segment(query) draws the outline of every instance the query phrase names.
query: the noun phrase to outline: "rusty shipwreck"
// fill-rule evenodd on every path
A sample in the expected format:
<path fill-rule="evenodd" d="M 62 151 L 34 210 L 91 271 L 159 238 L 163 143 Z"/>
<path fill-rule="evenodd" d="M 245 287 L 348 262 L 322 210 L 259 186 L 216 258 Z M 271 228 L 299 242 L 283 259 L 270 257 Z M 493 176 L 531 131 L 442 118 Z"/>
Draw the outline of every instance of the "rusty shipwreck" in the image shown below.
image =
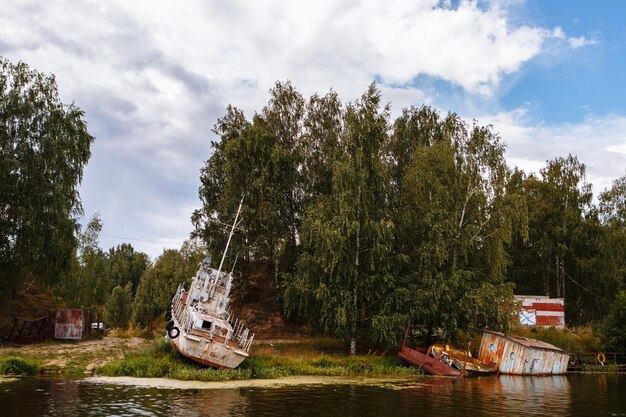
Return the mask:
<path fill-rule="evenodd" d="M 505 334 L 499 332 L 484 330 L 478 357 L 482 362 L 494 362 L 498 364 L 498 372 L 502 374 L 521 375 L 557 375 L 566 373 L 570 354 L 557 347 L 545 342 L 533 339 Z"/>
<path fill-rule="evenodd" d="M 398 354 L 401 359 L 409 364 L 417 366 L 432 375 L 459 377 L 488 375 L 497 372 L 497 364 L 491 361 L 485 362 L 473 357 L 469 349 L 465 350 L 458 349 L 448 344 L 437 344 L 431 345 L 428 349 L 419 347 L 411 347 L 408 342 L 411 327 L 410 323 L 406 330 L 403 342 Z"/>
<path fill-rule="evenodd" d="M 232 273 L 223 272 L 222 269 L 228 248 L 234 232 L 241 209 L 241 203 L 229 235 L 225 250 L 217 270 L 210 267 L 211 260 L 207 257 L 201 264 L 187 291 L 181 283 L 176 291 L 166 317 L 169 321 L 166 327 L 168 340 L 180 354 L 202 364 L 217 368 L 234 369 L 249 356 L 249 351 L 254 338 L 243 324 L 231 316 L 229 306 L 232 283 Z"/>
<path fill-rule="evenodd" d="M 428 348 L 410 347 L 407 342 L 409 331 L 408 327 L 404 340 L 398 354 L 401 359 L 410 364 L 418 366 L 433 375 L 459 377 L 495 374 L 524 375 L 560 375 L 566 373 L 570 358 L 570 354 L 555 346 L 539 340 L 506 334 L 488 330 L 483 331 L 480 348 L 477 357 L 472 356 L 469 349 L 465 350 L 457 349 L 447 344 L 439 344 L 433 345 Z"/>

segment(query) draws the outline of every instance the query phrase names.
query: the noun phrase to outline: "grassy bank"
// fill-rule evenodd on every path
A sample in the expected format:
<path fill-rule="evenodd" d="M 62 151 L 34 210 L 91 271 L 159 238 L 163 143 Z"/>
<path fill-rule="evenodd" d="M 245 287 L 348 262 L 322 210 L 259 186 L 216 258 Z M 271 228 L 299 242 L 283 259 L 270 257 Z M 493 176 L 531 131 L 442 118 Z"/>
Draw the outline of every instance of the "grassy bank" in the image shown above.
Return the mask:
<path fill-rule="evenodd" d="M 216 381 L 277 378 L 296 375 L 317 376 L 406 376 L 420 373 L 417 369 L 404 366 L 400 360 L 394 356 L 363 355 L 351 357 L 335 353 L 335 342 L 324 339 L 295 343 L 289 342 L 283 343 L 259 344 L 251 356 L 237 370 L 216 370 L 209 368 L 201 368 L 180 357 L 165 340 L 160 339 L 147 346 L 128 354 L 121 360 L 110 362 L 97 370 L 98 375 L 112 376 L 163 377 L 183 380 Z M 333 353 L 320 353 L 328 350 Z"/>
<path fill-rule="evenodd" d="M 39 374 L 41 369 L 40 363 L 31 358 L 27 358 L 17 355 L 12 355 L 8 356 L 0 357 L 0 375 L 23 376 L 33 376 Z"/>
<path fill-rule="evenodd" d="M 237 370 L 217 370 L 201 367 L 183 358 L 160 336 L 148 341 L 133 334 L 118 334 L 99 340 L 89 340 L 81 342 L 56 342 L 39 345 L 31 345 L 12 350 L 0 348 L 0 375 L 28 375 L 51 374 L 80 375 L 95 373 L 104 376 L 165 377 L 179 380 L 220 381 L 279 378 L 289 376 L 362 376 L 399 377 L 421 373 L 415 368 L 405 366 L 395 355 L 384 352 L 372 352 L 351 357 L 345 354 L 346 347 L 340 339 L 326 337 L 314 337 L 255 342 L 251 355 Z M 598 338 L 590 327 L 570 329 L 541 328 L 531 329 L 515 329 L 512 334 L 538 339 L 558 346 L 569 352 L 599 352 L 603 350 Z M 619 368 L 610 366 L 598 367 L 594 355 L 579 355 L 578 361 L 586 372 L 617 372 Z M 480 335 L 462 335 L 466 340 L 460 341 L 458 346 L 468 346 L 471 339 L 471 349 L 477 349 L 480 344 Z M 616 362 L 611 357 L 605 365 Z"/>
<path fill-rule="evenodd" d="M 120 337 L 109 337 L 97 339 L 89 339 L 78 342 L 74 341 L 53 341 L 45 343 L 19 346 L 7 348 L 0 348 L 0 374 L 7 375 L 61 374 L 78 376 L 86 374 L 91 374 L 93 370 L 103 365 L 108 361 L 123 358 L 126 352 L 131 352 L 137 350 L 139 346 L 147 342 L 143 339 L 135 337 L 124 338 Z"/>

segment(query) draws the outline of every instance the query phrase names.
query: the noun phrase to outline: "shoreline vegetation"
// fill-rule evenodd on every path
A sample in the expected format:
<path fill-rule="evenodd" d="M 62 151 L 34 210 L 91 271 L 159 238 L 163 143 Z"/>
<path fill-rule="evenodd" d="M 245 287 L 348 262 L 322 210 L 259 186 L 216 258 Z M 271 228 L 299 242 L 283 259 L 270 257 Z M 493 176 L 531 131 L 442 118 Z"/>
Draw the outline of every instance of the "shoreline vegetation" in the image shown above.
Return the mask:
<path fill-rule="evenodd" d="M 164 378 L 182 381 L 212 382 L 243 381 L 259 379 L 268 380 L 296 377 L 389 378 L 403 378 L 424 375 L 420 369 L 406 365 L 394 354 L 396 350 L 384 351 L 370 351 L 365 354 L 351 356 L 347 355 L 345 344 L 337 338 L 325 337 L 315 337 L 257 341 L 251 355 L 239 368 L 232 370 L 218 370 L 200 366 L 180 356 L 163 337 L 159 336 L 149 339 L 134 338 L 132 332 L 121 335 L 80 342 L 56 342 L 17 349 L 6 348 L 0 349 L 0 375 L 23 376 L 51 375 L 82 376 L 92 376 L 100 378 Z M 598 340 L 590 328 L 564 329 L 519 329 L 518 335 L 543 340 L 561 347 L 570 352 L 599 350 Z M 619 369 L 615 366 L 597 366 L 583 363 L 582 372 L 618 373 Z M 473 347 L 479 345 L 472 339 Z"/>
<path fill-rule="evenodd" d="M 29 376 L 58 374 L 72 376 L 92 375 L 111 377 L 166 378 L 188 381 L 237 381 L 255 379 L 272 379 L 296 376 L 353 377 L 404 377 L 422 374 L 419 369 L 406 366 L 396 355 L 374 353 L 352 356 L 345 355 L 343 343 L 338 339 L 323 337 L 317 338 L 259 341 L 250 357 L 239 368 L 232 370 L 219 370 L 200 366 L 180 356 L 162 336 L 140 343 L 122 343 L 97 352 L 73 354 L 72 347 L 78 348 L 82 343 L 57 342 L 44 345 L 60 347 L 61 352 L 43 357 L 32 351 L 6 348 L 0 350 L 0 375 L 18 375 Z M 93 357 L 103 355 L 113 359 L 108 361 Z M 93 366 L 94 359 L 100 359 L 101 366 Z M 138 339 L 129 337 L 130 341 Z"/>

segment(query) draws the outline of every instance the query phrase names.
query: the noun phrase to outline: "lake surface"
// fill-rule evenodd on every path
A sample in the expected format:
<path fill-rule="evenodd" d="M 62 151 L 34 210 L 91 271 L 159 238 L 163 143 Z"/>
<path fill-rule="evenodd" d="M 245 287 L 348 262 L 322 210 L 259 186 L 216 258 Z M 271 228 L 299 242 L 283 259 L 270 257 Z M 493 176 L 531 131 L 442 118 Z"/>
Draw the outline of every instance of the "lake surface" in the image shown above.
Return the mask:
<path fill-rule="evenodd" d="M 295 416 L 423 416 L 626 416 L 626 376 L 597 374 L 544 377 L 498 376 L 474 379 L 452 379 L 432 377 L 423 377 L 375 386 L 355 384 L 339 385 L 312 385 L 275 388 L 199 389 L 165 389 L 91 383 L 84 380 L 34 378 L 19 378 L 9 382 L 0 382 L 0 416 Z"/>

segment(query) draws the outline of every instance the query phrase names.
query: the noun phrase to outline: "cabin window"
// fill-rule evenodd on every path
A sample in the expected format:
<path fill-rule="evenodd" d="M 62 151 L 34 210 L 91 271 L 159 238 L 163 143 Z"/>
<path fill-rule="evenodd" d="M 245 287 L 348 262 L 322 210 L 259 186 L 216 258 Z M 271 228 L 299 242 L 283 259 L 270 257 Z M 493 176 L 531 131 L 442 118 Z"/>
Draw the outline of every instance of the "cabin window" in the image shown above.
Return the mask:
<path fill-rule="evenodd" d="M 493 343 L 492 342 L 489 346 L 489 351 L 491 352 L 495 352 L 496 348 L 495 350 L 495 344 Z"/>
<path fill-rule="evenodd" d="M 510 359 L 513 360 L 514 360 L 515 356 L 515 352 L 511 352 L 509 356 Z"/>
<path fill-rule="evenodd" d="M 205 329 L 210 330 L 212 326 L 212 322 L 203 320 L 201 328 Z"/>

